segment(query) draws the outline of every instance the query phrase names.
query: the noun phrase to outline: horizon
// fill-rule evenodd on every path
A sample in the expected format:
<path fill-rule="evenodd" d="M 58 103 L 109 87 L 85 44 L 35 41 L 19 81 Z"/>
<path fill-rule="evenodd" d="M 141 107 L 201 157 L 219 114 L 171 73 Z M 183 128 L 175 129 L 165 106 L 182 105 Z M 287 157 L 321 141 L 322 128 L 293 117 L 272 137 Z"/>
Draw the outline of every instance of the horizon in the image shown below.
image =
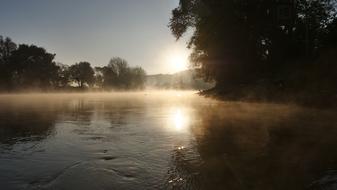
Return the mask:
<path fill-rule="evenodd" d="M 69 2 L 64 0 L 55 2 L 44 2 L 41 0 L 26 2 L 15 0 L 4 2 L 0 9 L 0 24 L 2 27 L 1 35 L 9 37 L 15 42 L 19 44 L 33 44 L 37 46 L 45 48 L 48 52 L 56 54 L 55 61 L 63 64 L 70 65 L 83 61 L 88 61 L 93 67 L 106 65 L 110 59 L 117 56 L 127 60 L 131 66 L 140 66 L 146 70 L 148 75 L 159 74 L 173 74 L 187 69 L 188 61 L 190 50 L 186 48 L 187 39 L 189 35 L 187 35 L 181 40 L 177 41 L 169 30 L 168 25 L 172 9 L 178 5 L 178 0 L 166 0 L 162 1 L 148 0 L 140 2 L 132 0 L 122 1 L 101 1 L 97 2 L 85 1 L 75 1 Z"/>

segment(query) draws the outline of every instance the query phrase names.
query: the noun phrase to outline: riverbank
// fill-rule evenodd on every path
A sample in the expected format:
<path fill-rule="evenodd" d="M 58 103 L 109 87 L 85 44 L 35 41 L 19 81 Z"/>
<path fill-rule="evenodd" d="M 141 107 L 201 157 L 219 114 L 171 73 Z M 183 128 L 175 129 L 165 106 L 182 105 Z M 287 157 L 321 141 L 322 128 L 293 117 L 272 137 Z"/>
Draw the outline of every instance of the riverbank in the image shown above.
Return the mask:
<path fill-rule="evenodd" d="M 330 91 L 323 91 L 319 92 L 311 91 L 302 91 L 290 92 L 286 90 L 282 89 L 276 89 L 257 87 L 240 87 L 238 88 L 222 89 L 216 88 L 200 91 L 198 94 L 202 96 L 224 101 L 231 101 L 254 102 L 276 103 L 289 104 L 299 105 L 301 106 L 318 108 L 335 109 L 337 108 L 337 94 Z"/>

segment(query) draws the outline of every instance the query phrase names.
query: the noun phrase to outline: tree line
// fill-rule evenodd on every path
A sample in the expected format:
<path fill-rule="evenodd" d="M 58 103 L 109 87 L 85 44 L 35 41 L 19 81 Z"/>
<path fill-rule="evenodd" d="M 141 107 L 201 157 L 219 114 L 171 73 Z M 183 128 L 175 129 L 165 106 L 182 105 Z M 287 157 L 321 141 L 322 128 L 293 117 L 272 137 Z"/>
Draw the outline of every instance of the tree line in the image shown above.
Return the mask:
<path fill-rule="evenodd" d="M 54 60 L 56 54 L 49 53 L 44 48 L 33 45 L 22 44 L 18 45 L 9 38 L 0 36 L 0 91 L 32 90 L 57 90 L 80 89 L 88 89 L 109 90 L 113 89 L 120 90 L 143 89 L 146 81 L 146 71 L 140 67 L 130 67 L 125 59 L 117 57 L 112 58 L 107 66 L 101 67 L 92 67 L 89 62 L 80 62 L 69 66 L 61 63 L 56 63 Z"/>
<path fill-rule="evenodd" d="M 238 97 L 248 94 L 257 94 L 263 97 L 276 97 L 275 94 L 303 93 L 307 96 L 320 93 L 335 95 L 337 88 L 337 34 L 336 0 L 180 0 L 179 6 L 173 10 L 169 26 L 174 36 L 178 39 L 188 31 L 194 31 L 188 45 L 193 51 L 191 58 L 194 67 L 200 71 L 200 75 L 207 80 L 213 80 L 217 83 L 213 90 L 225 94 L 231 94 Z"/>

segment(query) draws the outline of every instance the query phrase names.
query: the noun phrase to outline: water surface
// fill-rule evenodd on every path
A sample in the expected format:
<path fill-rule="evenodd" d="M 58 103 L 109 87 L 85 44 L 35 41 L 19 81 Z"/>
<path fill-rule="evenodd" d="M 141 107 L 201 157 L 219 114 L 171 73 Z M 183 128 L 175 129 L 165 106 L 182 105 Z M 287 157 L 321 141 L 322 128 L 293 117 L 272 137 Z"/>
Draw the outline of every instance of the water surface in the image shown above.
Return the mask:
<path fill-rule="evenodd" d="M 337 189 L 337 119 L 335 111 L 308 109 L 287 105 L 222 102 L 201 97 L 191 92 L 172 92 L 163 92 L 111 93 L 99 94 L 54 94 L 0 95 L 0 189 L 89 189 L 227 189 L 231 190 L 242 189 Z"/>

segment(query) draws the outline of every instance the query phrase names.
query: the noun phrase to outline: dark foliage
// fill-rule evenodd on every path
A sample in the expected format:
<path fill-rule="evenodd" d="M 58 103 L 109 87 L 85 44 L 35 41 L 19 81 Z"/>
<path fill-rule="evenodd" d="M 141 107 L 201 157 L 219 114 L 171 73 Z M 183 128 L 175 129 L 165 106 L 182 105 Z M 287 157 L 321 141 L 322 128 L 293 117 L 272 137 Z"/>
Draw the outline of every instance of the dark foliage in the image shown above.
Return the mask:
<path fill-rule="evenodd" d="M 82 88 L 85 84 L 89 86 L 93 84 L 94 82 L 94 71 L 89 62 L 81 62 L 70 66 L 69 68 L 69 72 L 70 78 L 71 79 L 77 83 L 80 88 Z"/>
<path fill-rule="evenodd" d="M 10 85 L 11 79 L 11 72 L 9 68 L 9 58 L 14 50 L 16 50 L 17 47 L 15 43 L 9 38 L 5 38 L 5 40 L 1 35 L 0 38 L 0 88 L 1 90 L 8 89 Z"/>
<path fill-rule="evenodd" d="M 11 56 L 9 58 L 9 66 L 13 84 L 14 88 L 32 88 L 43 89 L 52 87 L 56 84 L 58 75 L 58 68 L 53 60 L 56 55 L 48 53 L 45 49 L 32 45 L 20 45 L 18 49 L 12 52 Z"/>
<path fill-rule="evenodd" d="M 107 66 L 100 68 L 96 68 L 99 72 L 98 77 L 103 79 L 101 82 L 102 86 L 106 89 L 143 89 L 145 84 L 146 78 L 146 72 L 140 67 L 129 67 L 128 63 L 124 59 L 117 57 L 113 58 L 112 58 Z"/>
<path fill-rule="evenodd" d="M 103 89 L 122 89 L 126 90 L 133 89 L 143 89 L 145 84 L 146 74 L 144 70 L 140 67 L 129 67 L 126 61 L 120 58 L 113 58 L 108 65 L 109 66 L 92 68 L 91 64 L 87 62 L 80 62 L 70 66 L 65 65 L 61 63 L 54 63 L 55 54 L 48 53 L 44 48 L 33 45 L 27 45 L 23 44 L 18 46 L 9 38 L 4 38 L 0 35 L 0 90 L 3 91 L 30 90 L 69 90 L 77 88 L 82 89 L 94 88 Z"/>
<path fill-rule="evenodd" d="M 277 87 L 294 88 L 304 91 L 306 86 L 313 82 L 324 83 L 316 77 L 336 63 L 336 59 L 330 58 L 329 63 L 320 61 L 327 52 L 337 48 L 336 41 L 337 34 L 336 0 L 286 0 L 282 1 L 268 0 L 180 0 L 180 5 L 172 11 L 172 16 L 169 25 L 174 36 L 178 39 L 189 30 L 194 30 L 188 46 L 194 50 L 190 58 L 196 68 L 200 68 L 201 74 L 206 80 L 215 80 L 217 84 L 216 88 L 223 91 L 235 91 L 243 86 L 251 88 L 261 87 L 267 89 L 273 88 L 273 92 L 284 90 Z M 336 81 L 329 81 L 330 85 L 324 84 L 330 90 L 335 89 Z M 335 73 L 330 73 L 330 78 L 337 74 L 335 70 Z"/>

